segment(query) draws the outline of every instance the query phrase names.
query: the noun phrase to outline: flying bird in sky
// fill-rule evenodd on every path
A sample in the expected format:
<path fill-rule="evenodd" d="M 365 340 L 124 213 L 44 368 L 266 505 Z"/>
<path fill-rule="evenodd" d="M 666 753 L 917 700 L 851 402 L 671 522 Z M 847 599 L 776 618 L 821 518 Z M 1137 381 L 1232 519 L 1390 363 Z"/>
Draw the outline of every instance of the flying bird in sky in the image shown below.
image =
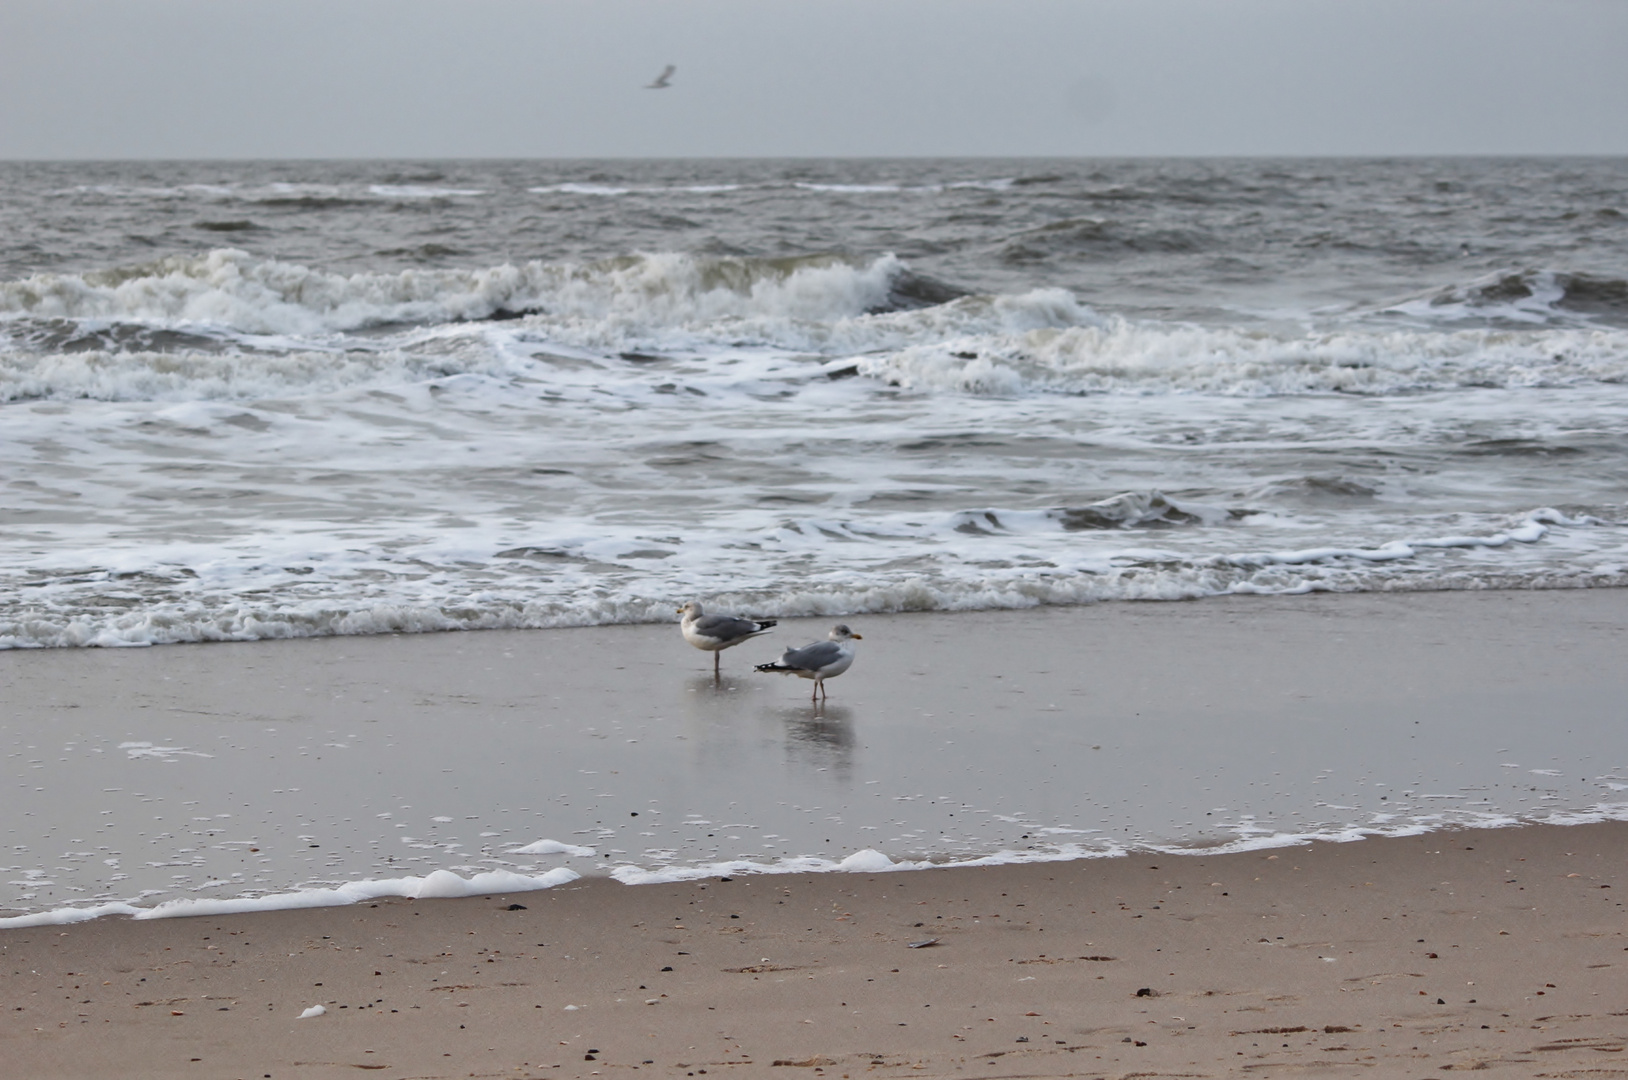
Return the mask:
<path fill-rule="evenodd" d="M 668 64 L 660 74 L 656 77 L 654 81 L 645 87 L 647 89 L 662 89 L 669 88 L 671 84 L 670 80 L 676 71 L 676 65 Z"/>

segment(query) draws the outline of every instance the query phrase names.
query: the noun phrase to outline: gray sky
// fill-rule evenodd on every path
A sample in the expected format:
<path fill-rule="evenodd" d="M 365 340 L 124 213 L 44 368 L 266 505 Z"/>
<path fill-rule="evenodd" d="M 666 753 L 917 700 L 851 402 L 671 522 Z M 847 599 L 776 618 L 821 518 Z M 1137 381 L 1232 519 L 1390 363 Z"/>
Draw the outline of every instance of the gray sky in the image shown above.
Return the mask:
<path fill-rule="evenodd" d="M 82 158 L 1429 154 L 1628 154 L 1628 0 L 0 0 L 0 158 Z M 668 62 L 678 66 L 670 90 L 642 89 Z"/>

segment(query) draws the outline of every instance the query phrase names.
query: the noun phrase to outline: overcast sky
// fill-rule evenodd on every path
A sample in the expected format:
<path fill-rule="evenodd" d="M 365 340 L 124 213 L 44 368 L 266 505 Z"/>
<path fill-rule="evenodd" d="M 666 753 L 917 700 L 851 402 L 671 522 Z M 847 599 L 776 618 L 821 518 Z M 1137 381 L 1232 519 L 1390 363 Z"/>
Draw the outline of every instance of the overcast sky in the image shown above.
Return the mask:
<path fill-rule="evenodd" d="M 1063 155 L 1628 154 L 1628 0 L 0 0 L 0 159 L 185 158 Z M 670 62 L 678 67 L 669 89 L 643 89 Z"/>

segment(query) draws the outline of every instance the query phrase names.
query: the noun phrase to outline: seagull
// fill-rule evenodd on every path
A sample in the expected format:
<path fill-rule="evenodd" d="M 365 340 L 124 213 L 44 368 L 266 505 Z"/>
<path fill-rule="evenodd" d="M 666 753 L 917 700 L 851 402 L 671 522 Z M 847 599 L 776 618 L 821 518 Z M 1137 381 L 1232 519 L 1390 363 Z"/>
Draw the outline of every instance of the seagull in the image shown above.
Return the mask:
<path fill-rule="evenodd" d="M 827 641 L 816 642 L 797 649 L 788 649 L 777 663 L 755 665 L 757 671 L 787 673 L 814 680 L 815 686 L 811 700 L 817 700 L 826 693 L 822 683 L 825 679 L 842 674 L 851 666 L 856 654 L 851 641 L 862 640 L 862 635 L 853 633 L 846 624 L 838 624 L 829 632 Z"/>
<path fill-rule="evenodd" d="M 645 87 L 647 89 L 662 89 L 669 88 L 671 84 L 670 80 L 676 71 L 676 65 L 668 64 L 660 74 L 656 77 L 654 81 Z"/>
<path fill-rule="evenodd" d="M 726 615 L 706 615 L 701 604 L 695 600 L 676 610 L 684 616 L 681 622 L 681 630 L 685 640 L 697 648 L 714 652 L 716 677 L 719 673 L 720 653 L 725 649 L 767 632 L 777 625 L 776 620 L 752 620 Z"/>

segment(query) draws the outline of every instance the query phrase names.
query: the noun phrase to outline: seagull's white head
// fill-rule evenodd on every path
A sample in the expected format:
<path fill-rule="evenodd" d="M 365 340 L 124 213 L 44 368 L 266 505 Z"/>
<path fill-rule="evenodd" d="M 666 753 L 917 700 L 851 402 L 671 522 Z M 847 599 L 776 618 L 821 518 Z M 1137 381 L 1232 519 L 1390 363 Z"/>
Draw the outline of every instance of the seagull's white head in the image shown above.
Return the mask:
<path fill-rule="evenodd" d="M 838 624 L 828 633 L 828 638 L 833 641 L 859 640 L 863 640 L 862 635 L 852 632 L 846 624 Z"/>
<path fill-rule="evenodd" d="M 704 613 L 701 603 L 692 600 L 688 602 L 680 608 L 676 609 L 678 613 L 691 617 L 701 617 Z"/>

